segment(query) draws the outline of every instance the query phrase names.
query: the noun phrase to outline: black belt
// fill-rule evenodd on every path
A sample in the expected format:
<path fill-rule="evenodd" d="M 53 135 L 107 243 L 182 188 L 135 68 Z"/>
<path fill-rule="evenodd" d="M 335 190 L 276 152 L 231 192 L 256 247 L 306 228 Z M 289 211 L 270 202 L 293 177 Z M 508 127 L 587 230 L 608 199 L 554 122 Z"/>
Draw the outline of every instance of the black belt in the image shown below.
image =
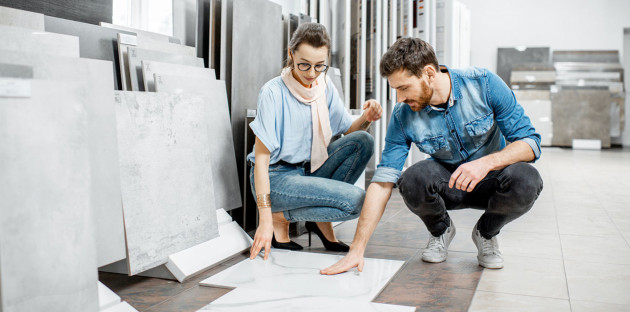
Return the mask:
<path fill-rule="evenodd" d="M 302 167 L 310 166 L 310 162 L 308 161 L 306 161 L 298 163 L 291 163 L 281 160 L 280 160 L 273 165 L 278 164 L 285 166 Z"/>

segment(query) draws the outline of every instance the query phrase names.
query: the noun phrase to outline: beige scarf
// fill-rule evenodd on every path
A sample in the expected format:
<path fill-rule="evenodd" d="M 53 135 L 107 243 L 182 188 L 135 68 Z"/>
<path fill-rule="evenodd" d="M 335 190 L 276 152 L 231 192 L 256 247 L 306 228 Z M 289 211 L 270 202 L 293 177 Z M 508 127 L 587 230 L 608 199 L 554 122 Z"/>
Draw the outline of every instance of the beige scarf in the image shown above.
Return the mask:
<path fill-rule="evenodd" d="M 281 75 L 283 81 L 293 95 L 298 101 L 311 106 L 312 123 L 313 133 L 311 151 L 311 172 L 315 171 L 324 164 L 328 157 L 327 148 L 330 142 L 332 135 L 332 131 L 330 125 L 328 106 L 326 102 L 326 90 L 325 75 L 320 75 L 313 83 L 310 88 L 306 88 L 291 74 L 291 68 L 284 68 Z"/>

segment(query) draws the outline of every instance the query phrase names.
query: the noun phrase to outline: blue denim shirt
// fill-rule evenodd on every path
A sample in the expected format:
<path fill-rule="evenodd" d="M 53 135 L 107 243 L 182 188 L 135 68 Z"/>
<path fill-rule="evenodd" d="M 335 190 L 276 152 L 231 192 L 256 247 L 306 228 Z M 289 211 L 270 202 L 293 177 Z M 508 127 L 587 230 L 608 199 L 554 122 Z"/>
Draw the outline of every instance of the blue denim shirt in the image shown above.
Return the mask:
<path fill-rule="evenodd" d="M 506 145 L 506 140 L 510 142 L 521 140 L 530 145 L 535 155 L 536 161 L 540 156 L 540 136 L 535 130 L 531 122 L 507 85 L 495 74 L 484 68 L 450 69 L 445 67 L 450 75 L 452 100 L 446 109 L 429 106 L 418 112 L 413 112 L 406 103 L 398 103 L 394 108 L 388 128 L 381 162 L 377 167 L 372 182 L 393 182 L 396 186 L 412 143 L 416 144 L 420 151 L 431 156 L 436 161 L 456 165 L 474 160 L 503 149 Z"/>

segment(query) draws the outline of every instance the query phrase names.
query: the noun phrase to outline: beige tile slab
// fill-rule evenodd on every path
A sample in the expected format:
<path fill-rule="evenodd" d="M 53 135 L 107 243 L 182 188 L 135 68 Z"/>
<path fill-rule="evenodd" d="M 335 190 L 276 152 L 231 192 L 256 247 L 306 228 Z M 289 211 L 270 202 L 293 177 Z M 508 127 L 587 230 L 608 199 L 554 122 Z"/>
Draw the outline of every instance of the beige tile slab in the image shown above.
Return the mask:
<path fill-rule="evenodd" d="M 498 236 L 501 251 L 504 255 L 513 256 L 524 256 L 540 258 L 554 259 L 563 260 L 559 235 L 555 234 L 532 233 L 508 231 L 502 231 Z"/>
<path fill-rule="evenodd" d="M 568 294 L 563 264 L 561 260 L 537 258 L 509 256 L 504 255 L 505 263 L 505 268 L 498 270 L 484 270 L 483 274 L 478 285 L 477 290 L 523 295 L 563 299 L 568 299 Z"/>
<path fill-rule="evenodd" d="M 630 293 L 630 265 L 610 264 L 604 265 L 588 262 L 565 260 L 565 266 L 569 292 L 571 299 L 578 300 L 601 302 L 630 305 L 630 296 L 627 295 Z"/>
<path fill-rule="evenodd" d="M 559 210 L 558 215 L 558 226 L 560 234 L 596 236 L 602 235 L 606 236 L 611 235 L 617 235 L 619 232 L 612 222 L 609 216 L 604 210 L 598 209 L 581 209 L 577 208 L 572 214 L 570 211 L 563 210 Z"/>
<path fill-rule="evenodd" d="M 0 24 L 9 26 L 25 28 L 31 29 L 37 31 L 44 31 L 44 16 L 43 14 L 27 11 L 6 7 L 0 6 Z"/>
<path fill-rule="evenodd" d="M 602 311 L 611 312 L 625 312 L 630 311 L 630 305 L 622 305 L 606 303 L 594 302 L 586 301 L 572 300 L 570 301 L 571 307 L 571 312 L 598 312 Z"/>
<path fill-rule="evenodd" d="M 630 265 L 630 248 L 624 238 L 620 235 L 613 235 L 605 237 L 595 236 L 567 235 L 561 235 L 562 246 L 562 250 L 565 260 L 571 260 L 603 263 L 622 264 L 626 264 Z"/>
<path fill-rule="evenodd" d="M 564 311 L 569 312 L 572 310 L 568 300 L 528 296 L 477 291 L 474 296 L 468 312 L 494 312 L 498 311 L 507 312 L 560 312 Z"/>
<path fill-rule="evenodd" d="M 555 213 L 551 213 L 548 209 L 546 210 L 539 209 L 535 206 L 529 212 L 517 219 L 509 223 L 503 227 L 502 231 L 511 231 L 546 234 L 558 234 L 558 227 Z"/>

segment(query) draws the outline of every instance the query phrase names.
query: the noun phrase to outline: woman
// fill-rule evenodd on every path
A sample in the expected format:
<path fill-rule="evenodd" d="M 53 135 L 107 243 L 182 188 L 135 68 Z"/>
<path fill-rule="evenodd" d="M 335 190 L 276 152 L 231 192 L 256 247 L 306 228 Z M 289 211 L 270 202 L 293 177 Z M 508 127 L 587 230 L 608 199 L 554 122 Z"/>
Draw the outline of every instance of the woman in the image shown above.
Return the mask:
<path fill-rule="evenodd" d="M 373 100 L 364 103 L 364 114 L 353 123 L 334 86 L 325 74 L 330 53 L 330 39 L 323 25 L 313 23 L 299 25 L 289 44 L 287 64 L 281 75 L 267 82 L 259 93 L 257 116 L 250 126 L 256 136 L 254 151 L 248 155 L 248 161 L 254 164 L 250 172 L 250 180 L 259 211 L 259 223 L 250 252 L 253 260 L 264 247 L 265 251 L 264 260 L 268 258 L 270 247 L 297 250 L 303 248 L 288 238 L 289 223 L 293 221 L 316 221 L 306 223 L 307 231 L 317 233 L 327 250 L 348 251 L 349 247 L 336 239 L 330 222 L 354 219 L 359 216 L 365 195 L 364 191 L 353 185 L 363 171 L 373 152 L 373 138 L 365 131 L 371 123 L 381 117 L 382 111 L 380 104 Z M 345 135 L 331 144 L 330 138 L 339 134 Z"/>

